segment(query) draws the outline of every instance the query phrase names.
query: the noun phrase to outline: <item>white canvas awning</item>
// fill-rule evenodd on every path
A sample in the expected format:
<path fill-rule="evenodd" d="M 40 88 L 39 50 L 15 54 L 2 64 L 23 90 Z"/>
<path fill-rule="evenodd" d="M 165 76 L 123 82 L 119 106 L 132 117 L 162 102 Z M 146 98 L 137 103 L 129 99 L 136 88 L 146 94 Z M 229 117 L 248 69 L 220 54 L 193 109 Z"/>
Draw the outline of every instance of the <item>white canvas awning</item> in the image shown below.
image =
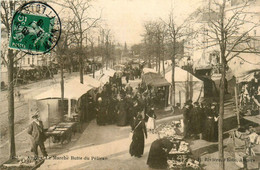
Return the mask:
<path fill-rule="evenodd" d="M 149 73 L 157 73 L 157 71 L 151 68 L 143 68 L 143 72 L 144 74 Z"/>
<path fill-rule="evenodd" d="M 101 82 L 98 80 L 91 77 L 87 75 L 84 75 L 83 78 L 84 82 L 82 83 L 85 85 L 91 86 L 95 88 L 99 88 L 101 86 Z M 79 83 L 80 82 L 80 78 L 78 77 L 74 78 L 72 80 L 68 80 L 68 82 L 75 82 Z"/>
<path fill-rule="evenodd" d="M 84 85 L 80 83 L 78 83 L 74 81 L 70 81 L 69 83 L 65 83 L 64 86 L 64 98 L 67 99 L 79 99 L 79 98 L 90 90 L 94 88 L 88 85 Z M 60 85 L 56 85 L 58 86 L 54 86 L 50 89 L 34 97 L 34 99 L 39 100 L 44 99 L 48 99 L 61 98 L 61 89 Z"/>
<path fill-rule="evenodd" d="M 193 102 L 197 101 L 198 100 L 202 97 L 204 96 L 204 82 L 191 74 L 185 70 L 182 69 L 178 67 L 175 67 L 175 77 L 174 75 L 175 81 L 175 102 L 181 104 L 182 107 L 184 104 L 188 99 L 186 99 L 186 93 L 189 93 L 189 95 Z M 172 83 L 172 70 L 169 70 L 165 75 L 165 77 L 168 82 Z M 171 95 L 171 88 L 169 91 L 169 98 Z M 170 98 L 168 101 L 170 102 Z"/>
<path fill-rule="evenodd" d="M 255 53 L 240 53 L 239 56 L 234 58 L 228 62 L 228 65 L 231 70 L 233 74 L 237 79 L 238 82 L 245 81 L 249 80 L 250 78 L 251 73 L 256 71 L 260 71 L 260 55 Z"/>

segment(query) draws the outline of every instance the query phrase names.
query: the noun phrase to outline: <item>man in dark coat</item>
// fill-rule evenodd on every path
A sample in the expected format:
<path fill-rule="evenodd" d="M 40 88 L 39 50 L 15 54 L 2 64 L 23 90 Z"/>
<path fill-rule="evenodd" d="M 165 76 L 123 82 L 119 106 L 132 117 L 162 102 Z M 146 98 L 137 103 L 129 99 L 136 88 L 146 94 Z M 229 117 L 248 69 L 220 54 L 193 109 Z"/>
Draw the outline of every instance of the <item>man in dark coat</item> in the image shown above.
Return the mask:
<path fill-rule="evenodd" d="M 119 126 L 126 126 L 128 122 L 127 117 L 126 103 L 125 99 L 124 99 L 121 97 L 118 103 L 118 107 L 117 105 L 118 109 L 117 121 L 117 125 Z"/>
<path fill-rule="evenodd" d="M 191 129 L 190 122 L 190 106 L 189 102 L 186 102 L 184 107 L 183 110 L 183 115 L 184 131 L 184 138 L 186 138 L 190 137 L 190 127 Z"/>
<path fill-rule="evenodd" d="M 200 118 L 200 114 L 201 110 L 199 106 L 199 104 L 200 103 L 196 102 L 195 101 L 194 106 L 191 110 L 190 113 L 190 125 L 192 128 L 191 127 L 191 132 L 193 136 L 197 137 L 197 136 L 200 132 L 201 131 L 200 126 L 201 125 Z"/>
<path fill-rule="evenodd" d="M 35 158 L 39 157 L 38 156 L 38 146 L 39 146 L 44 157 L 47 157 L 48 155 L 45 149 L 44 142 L 46 139 L 46 137 L 44 133 L 44 129 L 43 124 L 41 120 L 39 120 L 39 112 L 37 109 L 35 113 L 32 117 L 33 119 L 33 121 L 29 126 L 27 131 L 30 136 L 31 134 L 32 146 L 31 150 L 34 154 Z"/>
<path fill-rule="evenodd" d="M 96 109 L 97 117 L 96 115 L 96 120 L 98 125 L 104 125 L 106 124 L 107 114 L 107 110 L 104 102 L 100 96 L 98 99 L 98 101 Z"/>
<path fill-rule="evenodd" d="M 147 161 L 147 163 L 150 168 L 159 169 L 166 169 L 168 165 L 167 162 L 167 158 L 168 154 L 172 148 L 173 144 L 172 145 L 171 141 L 166 138 L 161 138 L 163 139 L 158 139 L 154 141 L 151 145 Z"/>

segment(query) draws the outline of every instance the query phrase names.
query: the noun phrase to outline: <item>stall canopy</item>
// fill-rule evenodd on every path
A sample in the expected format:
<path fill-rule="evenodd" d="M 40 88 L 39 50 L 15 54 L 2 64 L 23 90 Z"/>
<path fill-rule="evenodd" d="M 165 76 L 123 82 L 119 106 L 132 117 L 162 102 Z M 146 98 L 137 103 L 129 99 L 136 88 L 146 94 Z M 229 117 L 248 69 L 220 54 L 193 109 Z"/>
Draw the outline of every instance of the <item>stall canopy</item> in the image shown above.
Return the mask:
<path fill-rule="evenodd" d="M 156 87 L 165 86 L 169 86 L 170 84 L 164 77 L 156 73 L 149 72 L 145 74 L 143 74 L 142 79 L 146 85 L 150 85 Z"/>
<path fill-rule="evenodd" d="M 232 74 L 236 77 L 237 83 L 250 81 L 253 78 L 254 72 L 259 71 L 260 71 L 260 55 L 255 53 L 240 53 L 238 57 L 234 57 L 228 64 L 228 65 L 231 70 Z"/>
<path fill-rule="evenodd" d="M 157 71 L 151 68 L 143 68 L 143 72 L 144 74 L 149 73 L 157 73 Z"/>
<path fill-rule="evenodd" d="M 117 72 L 115 70 L 108 68 L 109 69 L 105 69 L 104 68 L 103 73 L 99 78 L 99 81 L 104 84 L 108 82 L 109 82 L 109 78 L 115 76 L 113 75 Z"/>
<path fill-rule="evenodd" d="M 183 107 L 183 104 L 188 100 L 187 97 L 188 95 L 190 100 L 191 98 L 193 102 L 194 102 L 200 99 L 199 98 L 204 96 L 204 85 L 203 81 L 194 76 L 185 70 L 182 69 L 178 67 L 175 67 L 175 81 L 175 99 L 176 103 L 180 103 Z M 172 70 L 169 70 L 165 75 L 165 77 L 167 81 L 172 83 Z M 172 90 L 169 90 L 169 94 L 171 91 Z"/>
<path fill-rule="evenodd" d="M 112 69 L 108 68 L 109 69 L 104 69 L 103 74 L 108 76 L 113 77 L 116 71 Z"/>
<path fill-rule="evenodd" d="M 94 88 L 93 87 L 88 85 L 84 85 L 76 81 L 71 81 L 69 82 L 64 84 L 64 98 L 67 99 L 79 99 L 79 98 L 90 90 Z M 61 88 L 59 85 L 55 85 L 57 86 L 54 86 L 50 89 L 34 97 L 34 99 L 38 100 L 45 99 L 56 99 L 61 98 Z"/>
<path fill-rule="evenodd" d="M 82 84 L 87 85 L 95 88 L 99 88 L 101 86 L 101 82 L 98 80 L 91 77 L 87 75 L 84 75 L 83 80 L 84 78 L 84 83 Z M 80 80 L 80 78 L 78 77 L 74 78 L 73 79 L 68 81 L 69 82 L 79 82 Z"/>

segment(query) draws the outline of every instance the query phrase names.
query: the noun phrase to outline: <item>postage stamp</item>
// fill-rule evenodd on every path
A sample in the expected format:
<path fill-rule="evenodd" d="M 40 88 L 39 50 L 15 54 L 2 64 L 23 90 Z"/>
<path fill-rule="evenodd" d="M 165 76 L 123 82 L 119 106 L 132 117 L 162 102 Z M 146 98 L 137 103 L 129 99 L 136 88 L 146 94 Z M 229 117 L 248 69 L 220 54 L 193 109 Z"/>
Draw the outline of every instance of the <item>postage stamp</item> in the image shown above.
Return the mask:
<path fill-rule="evenodd" d="M 28 54 L 35 55 L 47 53 L 53 49 L 57 44 L 59 40 L 61 33 L 61 24 L 59 16 L 53 8 L 47 4 L 42 2 L 36 2 L 32 2 L 26 3 L 19 8 L 15 13 L 12 20 L 12 26 L 11 35 L 9 41 L 9 47 L 11 48 L 18 49 Z"/>

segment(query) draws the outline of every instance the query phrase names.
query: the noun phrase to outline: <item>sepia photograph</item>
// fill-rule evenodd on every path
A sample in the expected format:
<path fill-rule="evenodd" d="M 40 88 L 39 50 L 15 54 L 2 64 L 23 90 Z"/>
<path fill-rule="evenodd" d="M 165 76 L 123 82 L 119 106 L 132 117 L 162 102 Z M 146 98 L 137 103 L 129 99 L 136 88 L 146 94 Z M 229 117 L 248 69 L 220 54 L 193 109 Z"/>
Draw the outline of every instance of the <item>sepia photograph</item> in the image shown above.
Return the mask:
<path fill-rule="evenodd" d="M 155 170 L 260 170 L 260 0 L 39 0 L 1 0 L 0 72 L 0 170 Z"/>

